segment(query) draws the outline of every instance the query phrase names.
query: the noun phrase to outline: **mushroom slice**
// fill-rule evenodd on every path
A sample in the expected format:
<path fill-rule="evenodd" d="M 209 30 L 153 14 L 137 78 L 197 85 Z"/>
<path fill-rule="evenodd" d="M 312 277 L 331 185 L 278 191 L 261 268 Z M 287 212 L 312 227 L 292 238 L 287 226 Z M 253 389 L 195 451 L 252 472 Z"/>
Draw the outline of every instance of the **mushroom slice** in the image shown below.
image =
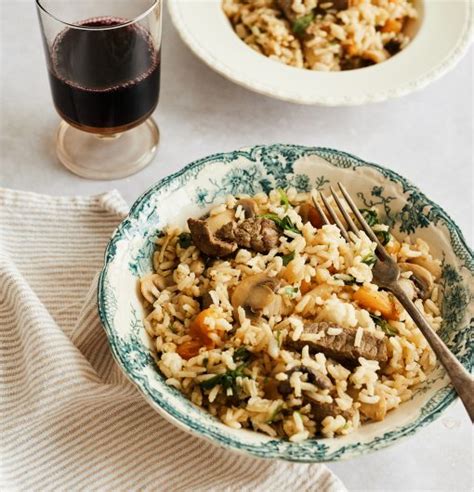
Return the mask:
<path fill-rule="evenodd" d="M 225 241 L 215 236 L 207 220 L 198 220 L 190 218 L 188 220 L 188 224 L 192 237 L 194 243 L 201 252 L 211 257 L 219 257 L 226 256 L 232 253 L 237 249 L 237 245 L 234 243 Z"/>
<path fill-rule="evenodd" d="M 256 216 L 257 214 L 258 208 L 256 203 L 253 199 L 247 198 L 242 198 L 238 200 L 237 205 L 240 205 L 244 211 L 245 218 L 252 218 Z"/>
<path fill-rule="evenodd" d="M 433 276 L 427 269 L 419 265 L 410 263 L 401 263 L 397 266 L 399 266 L 400 270 L 405 272 L 410 270 L 412 273 L 411 279 L 415 285 L 418 291 L 419 297 L 424 300 L 428 298 L 432 290 L 434 285 L 434 281 Z"/>
<path fill-rule="evenodd" d="M 234 221 L 234 211 L 227 209 L 223 212 L 212 216 L 210 216 L 205 220 L 212 234 L 214 234 L 225 225 L 233 221 Z"/>
<path fill-rule="evenodd" d="M 416 296 L 416 289 L 414 284 L 410 279 L 404 278 L 400 278 L 398 282 L 400 286 L 405 293 L 409 298 L 411 300 L 413 300 Z"/>
<path fill-rule="evenodd" d="M 427 258 L 426 256 L 421 256 L 419 257 L 411 258 L 408 263 L 412 263 L 424 268 L 430 272 L 433 275 L 434 279 L 438 279 L 441 277 L 442 271 L 440 264 L 435 260 L 431 258 Z"/>
<path fill-rule="evenodd" d="M 324 224 L 323 220 L 321 216 L 314 206 L 309 203 L 303 203 L 300 207 L 298 212 L 302 219 L 303 223 L 309 222 L 316 228 L 321 228 Z"/>
<path fill-rule="evenodd" d="M 231 303 L 235 311 L 240 306 L 244 309 L 249 317 L 255 318 L 260 316 L 265 308 L 271 306 L 275 299 L 275 291 L 279 285 L 279 280 L 264 273 L 260 273 L 247 277 L 241 281 L 232 294 L 231 299 Z"/>

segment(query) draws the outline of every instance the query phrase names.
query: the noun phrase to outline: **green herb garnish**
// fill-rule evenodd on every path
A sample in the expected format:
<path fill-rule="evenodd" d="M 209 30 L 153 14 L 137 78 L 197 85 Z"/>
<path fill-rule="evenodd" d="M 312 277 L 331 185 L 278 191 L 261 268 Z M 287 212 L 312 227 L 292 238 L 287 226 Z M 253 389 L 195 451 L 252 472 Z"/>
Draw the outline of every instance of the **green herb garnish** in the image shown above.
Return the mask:
<path fill-rule="evenodd" d="M 266 422 L 268 424 L 270 424 L 274 422 L 279 415 L 283 407 L 283 404 L 279 404 L 272 413 L 270 417 Z"/>
<path fill-rule="evenodd" d="M 366 220 L 367 224 L 372 227 L 374 225 L 379 223 L 377 213 L 376 211 L 369 209 L 360 209 L 360 212 L 365 220 Z"/>
<path fill-rule="evenodd" d="M 269 213 L 261 215 L 262 218 L 266 218 L 271 220 L 275 222 L 275 223 L 280 229 L 284 230 L 288 230 L 298 234 L 302 234 L 301 233 L 292 222 L 290 218 L 288 216 L 284 216 L 283 219 L 280 219 L 277 214 L 273 213 Z"/>
<path fill-rule="evenodd" d="M 369 266 L 373 266 L 376 263 L 377 259 L 377 258 L 374 253 L 369 253 L 369 254 L 365 256 L 362 260 L 362 264 L 363 263 Z"/>
<path fill-rule="evenodd" d="M 306 30 L 314 19 L 314 14 L 315 13 L 311 12 L 310 13 L 295 20 L 292 25 L 292 30 L 295 34 L 300 35 L 304 34 Z"/>
<path fill-rule="evenodd" d="M 398 331 L 393 327 L 384 319 L 381 317 L 373 315 L 370 315 L 376 325 L 378 325 L 387 336 L 394 336 L 398 334 Z"/>
<path fill-rule="evenodd" d="M 284 294 L 289 297 L 292 298 L 296 297 L 297 293 L 299 292 L 299 288 L 295 287 L 292 287 L 288 286 L 283 289 Z"/>
<path fill-rule="evenodd" d="M 241 361 L 246 363 L 247 362 L 251 359 L 252 355 L 253 355 L 251 351 L 249 351 L 246 347 L 242 346 L 235 350 L 233 357 L 235 361 Z"/>
<path fill-rule="evenodd" d="M 215 375 L 211 378 L 204 381 L 200 382 L 200 387 L 205 390 L 209 390 L 215 387 L 215 386 L 220 385 L 226 390 L 230 388 L 232 390 L 236 389 L 236 381 L 237 377 L 244 377 L 243 369 L 246 367 L 246 364 L 241 364 L 234 370 L 230 370 L 224 373 Z"/>
<path fill-rule="evenodd" d="M 277 330 L 277 332 L 275 338 L 280 349 L 281 345 L 281 330 Z"/>
<path fill-rule="evenodd" d="M 283 261 L 283 265 L 286 266 L 293 260 L 295 256 L 295 252 L 294 251 L 286 255 L 281 255 Z"/>
<path fill-rule="evenodd" d="M 368 224 L 368 225 L 372 227 L 375 225 L 380 223 L 378 217 L 377 212 L 373 210 L 369 209 L 359 209 L 362 215 Z M 381 243 L 384 247 L 391 239 L 391 235 L 389 231 L 374 231 L 375 234 Z"/>
<path fill-rule="evenodd" d="M 352 285 L 357 284 L 355 277 L 349 274 L 337 274 L 333 276 L 336 280 L 340 280 L 344 282 L 345 285 Z"/>
<path fill-rule="evenodd" d="M 375 231 L 375 234 L 381 243 L 381 244 L 385 246 L 386 245 L 390 242 L 391 238 L 391 234 L 387 231 Z"/>
<path fill-rule="evenodd" d="M 277 190 L 280 196 L 280 204 L 285 206 L 285 211 L 287 211 L 290 206 L 289 200 L 287 195 L 285 191 L 283 189 L 279 189 Z"/>
<path fill-rule="evenodd" d="M 184 233 L 179 234 L 178 239 L 179 245 L 183 248 L 188 248 L 193 243 L 191 234 L 186 232 L 182 232 Z"/>

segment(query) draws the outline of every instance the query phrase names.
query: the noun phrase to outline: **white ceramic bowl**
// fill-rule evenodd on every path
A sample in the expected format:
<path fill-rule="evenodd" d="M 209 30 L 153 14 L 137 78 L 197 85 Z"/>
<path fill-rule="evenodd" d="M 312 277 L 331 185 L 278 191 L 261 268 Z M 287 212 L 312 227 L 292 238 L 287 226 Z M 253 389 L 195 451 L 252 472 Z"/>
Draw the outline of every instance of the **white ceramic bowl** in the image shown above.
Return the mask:
<path fill-rule="evenodd" d="M 436 256 L 443 259 L 443 289 L 442 312 L 444 319 L 440 334 L 463 364 L 472 370 L 473 358 L 472 332 L 468 321 L 473 318 L 474 305 L 468 301 L 473 298 L 474 258 L 457 227 L 444 211 L 403 178 L 392 171 L 342 152 L 328 149 L 286 145 L 256 146 L 256 147 L 210 156 L 192 163 L 179 172 L 160 181 L 140 197 L 132 207 L 129 215 L 116 230 L 107 248 L 98 291 L 99 312 L 115 359 L 124 372 L 159 413 L 179 427 L 227 448 L 248 453 L 255 456 L 307 462 L 340 460 L 386 447 L 415 432 L 435 419 L 457 397 L 441 367 L 434 370 L 410 400 L 388 414 L 384 421 L 366 424 L 350 435 L 329 439 L 311 439 L 299 444 L 249 431 L 229 428 L 202 409 L 193 404 L 175 388 L 167 385 L 155 362 L 156 353 L 142 323 L 144 313 L 138 294 L 138 278 L 152 270 L 151 260 L 155 245 L 154 240 L 167 223 L 184 225 L 187 217 L 201 215 L 213 205 L 225 200 L 226 194 L 253 193 L 273 188 L 293 186 L 303 192 L 312 188 L 327 191 L 329 185 L 341 180 L 357 198 L 361 206 L 376 206 L 382 215 L 388 214 L 387 220 L 393 222 L 396 235 L 412 234 L 429 242 Z"/>
<path fill-rule="evenodd" d="M 412 27 L 416 35 L 407 48 L 385 62 L 361 69 L 342 72 L 319 72 L 291 67 L 270 59 L 256 52 L 238 38 L 221 8 L 221 0 L 171 0 L 168 4 L 172 19 L 183 40 L 195 54 L 218 73 L 251 90 L 273 97 L 297 103 L 333 106 L 356 105 L 382 101 L 390 98 L 399 97 L 423 88 L 449 71 L 464 55 L 471 40 L 473 16 L 473 3 L 469 0 L 417 0 L 416 5 L 420 13 L 419 24 Z"/>

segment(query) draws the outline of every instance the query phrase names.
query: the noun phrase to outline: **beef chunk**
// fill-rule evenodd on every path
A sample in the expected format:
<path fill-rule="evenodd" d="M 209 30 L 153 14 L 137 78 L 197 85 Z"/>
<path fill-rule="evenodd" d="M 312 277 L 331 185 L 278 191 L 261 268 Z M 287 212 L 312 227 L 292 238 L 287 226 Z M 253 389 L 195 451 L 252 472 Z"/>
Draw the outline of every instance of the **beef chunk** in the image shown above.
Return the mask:
<path fill-rule="evenodd" d="M 321 422 L 325 418 L 328 416 L 333 416 L 342 415 L 344 418 L 349 419 L 353 416 L 353 410 L 348 410 L 344 411 L 340 409 L 338 405 L 334 401 L 330 403 L 323 403 L 318 401 L 314 399 L 309 395 L 305 393 L 304 399 L 311 404 L 311 412 L 312 416 L 317 422 Z"/>
<path fill-rule="evenodd" d="M 229 255 L 236 250 L 236 244 L 232 242 L 226 241 L 216 236 L 212 231 L 208 223 L 204 220 L 198 220 L 190 218 L 188 221 L 188 226 L 190 230 L 193 242 L 201 252 L 210 257 L 221 257 Z"/>
<path fill-rule="evenodd" d="M 361 357 L 370 360 L 375 360 L 383 363 L 388 360 L 388 355 L 386 341 L 385 337 L 379 339 L 373 334 L 364 330 L 360 346 L 356 347 L 354 345 L 357 329 L 342 328 L 333 324 L 322 322 L 319 323 L 309 323 L 305 325 L 304 332 L 309 333 L 317 334 L 325 332 L 319 340 L 314 342 L 304 341 L 291 342 L 292 346 L 300 350 L 307 344 L 311 352 L 321 352 L 328 356 L 338 360 L 356 362 Z M 327 328 L 339 328 L 343 331 L 338 335 L 327 335 Z"/>
<path fill-rule="evenodd" d="M 246 219 L 239 225 L 233 222 L 225 225 L 217 232 L 217 237 L 222 240 L 230 243 L 235 242 L 240 247 L 252 250 L 261 253 L 268 253 L 273 247 L 277 246 L 279 238 L 279 232 L 277 227 L 273 221 L 269 219 L 258 217 Z"/>

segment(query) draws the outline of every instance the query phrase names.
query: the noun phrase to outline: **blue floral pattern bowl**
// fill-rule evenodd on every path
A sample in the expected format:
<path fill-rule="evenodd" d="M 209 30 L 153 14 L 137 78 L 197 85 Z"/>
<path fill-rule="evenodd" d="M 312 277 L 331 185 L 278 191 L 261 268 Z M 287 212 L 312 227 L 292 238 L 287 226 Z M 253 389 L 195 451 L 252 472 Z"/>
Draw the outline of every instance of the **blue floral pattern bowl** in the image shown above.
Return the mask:
<path fill-rule="evenodd" d="M 383 448 L 415 432 L 438 417 L 457 398 L 442 368 L 437 367 L 410 400 L 388 414 L 384 421 L 367 424 L 352 434 L 335 438 L 310 439 L 302 443 L 293 443 L 245 430 L 231 429 L 189 401 L 175 388 L 168 386 L 156 367 L 154 347 L 142 324 L 143 313 L 137 287 L 139 277 L 151 271 L 155 238 L 168 223 L 184 223 L 186 218 L 203 214 L 210 206 L 224 200 L 227 194 L 253 193 L 292 186 L 301 191 L 308 191 L 313 187 L 323 191 L 332 183 L 340 180 L 357 196 L 360 206 L 376 207 L 397 236 L 414 235 L 428 241 L 436 256 L 443 259 L 442 292 L 442 313 L 444 321 L 439 334 L 469 371 L 473 366 L 473 331 L 474 258 L 459 229 L 445 212 L 405 179 L 392 171 L 337 150 L 289 145 L 273 145 L 255 147 L 210 156 L 194 162 L 153 186 L 136 201 L 127 217 L 116 230 L 105 252 L 105 264 L 99 280 L 98 295 L 99 312 L 114 357 L 124 372 L 160 414 L 179 427 L 227 448 L 264 458 L 274 458 L 303 462 L 316 462 L 340 460 Z"/>

